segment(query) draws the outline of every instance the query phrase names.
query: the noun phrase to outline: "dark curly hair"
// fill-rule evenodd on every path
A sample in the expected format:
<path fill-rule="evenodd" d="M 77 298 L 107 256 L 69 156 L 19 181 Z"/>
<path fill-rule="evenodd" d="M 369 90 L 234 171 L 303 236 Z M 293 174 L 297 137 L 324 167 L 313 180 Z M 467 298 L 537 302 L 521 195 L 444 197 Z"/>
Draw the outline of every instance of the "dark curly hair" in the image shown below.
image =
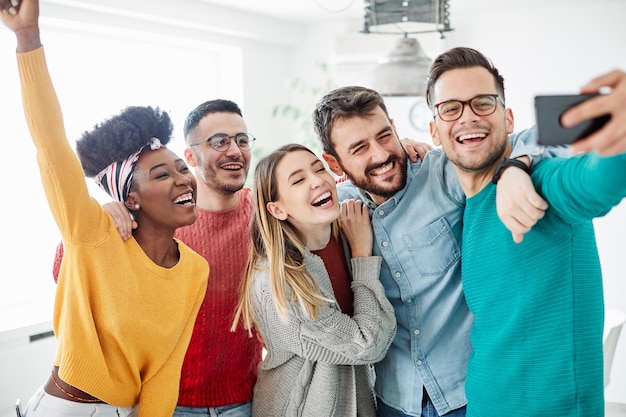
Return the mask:
<path fill-rule="evenodd" d="M 109 165 L 114 162 L 122 161 L 148 143 L 152 137 L 158 138 L 163 145 L 167 144 L 171 139 L 173 127 L 170 117 L 165 111 L 148 106 L 131 106 L 126 108 L 119 114 L 98 124 L 90 131 L 85 131 L 76 144 L 76 150 L 86 176 L 92 178 Z"/>

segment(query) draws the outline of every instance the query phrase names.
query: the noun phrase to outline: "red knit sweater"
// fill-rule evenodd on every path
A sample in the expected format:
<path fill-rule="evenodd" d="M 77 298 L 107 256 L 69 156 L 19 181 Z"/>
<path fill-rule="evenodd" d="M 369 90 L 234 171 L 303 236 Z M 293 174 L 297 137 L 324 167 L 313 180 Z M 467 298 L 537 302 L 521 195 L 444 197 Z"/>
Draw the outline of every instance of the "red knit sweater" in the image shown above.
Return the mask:
<path fill-rule="evenodd" d="M 249 250 L 250 234 L 249 225 L 252 215 L 251 189 L 245 188 L 239 192 L 240 202 L 233 210 L 217 212 L 198 209 L 198 218 L 194 224 L 177 230 L 176 236 L 208 261 L 211 269 L 206 297 L 199 311 L 182 370 L 178 405 L 192 407 L 215 407 L 251 401 L 258 365 L 261 360 L 262 347 L 256 337 L 248 337 L 248 333 L 240 327 L 235 333 L 230 330 L 239 293 L 239 285 L 242 279 Z"/>
<path fill-rule="evenodd" d="M 198 313 L 192 336 L 182 368 L 178 405 L 190 407 L 215 407 L 251 401 L 253 387 L 256 380 L 257 367 L 261 359 L 262 346 L 255 336 L 251 337 L 240 326 L 236 332 L 229 332 L 239 293 L 239 285 L 242 279 L 249 250 L 250 233 L 249 226 L 253 211 L 251 191 L 248 187 L 239 192 L 240 199 L 236 208 L 227 211 L 217 212 L 197 208 L 198 217 L 195 224 L 178 229 L 175 236 L 207 260 L 210 267 L 210 275 L 205 299 Z M 56 279 L 63 253 L 63 245 L 59 244 L 53 266 L 53 275 Z"/>

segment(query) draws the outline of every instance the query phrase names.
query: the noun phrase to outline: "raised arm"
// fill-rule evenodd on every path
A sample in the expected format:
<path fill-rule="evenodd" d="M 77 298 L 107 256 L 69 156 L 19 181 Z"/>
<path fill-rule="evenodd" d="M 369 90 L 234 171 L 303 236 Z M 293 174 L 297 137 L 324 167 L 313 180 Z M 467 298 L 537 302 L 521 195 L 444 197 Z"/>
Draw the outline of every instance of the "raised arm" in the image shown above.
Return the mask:
<path fill-rule="evenodd" d="M 17 40 L 17 52 L 27 52 L 39 48 L 41 44 L 39 33 L 38 19 L 39 15 L 39 4 L 38 0 L 0 0 L 1 17 L 4 24 L 15 33 Z"/>
<path fill-rule="evenodd" d="M 21 86 L 23 107 L 30 134 L 37 151 L 37 159 L 42 181 L 50 209 L 65 243 L 93 241 L 98 235 L 92 232 L 97 228 L 108 227 L 110 222 L 109 217 L 105 215 L 96 201 L 90 198 L 82 166 L 67 139 L 60 104 L 48 70 L 44 52 L 40 39 L 38 22 L 39 14 L 39 4 L 37 0 L 0 0 L 0 16 L 4 24 L 15 33 L 17 41 L 17 58 Z M 10 1 L 17 4 L 11 6 Z"/>
<path fill-rule="evenodd" d="M 603 88 L 610 88 L 610 92 L 586 101 L 564 113 L 562 120 L 563 125 L 567 127 L 575 125 L 587 119 L 593 118 L 607 114 L 611 114 L 611 120 L 601 129 L 587 138 L 572 145 L 571 150 L 575 153 L 583 153 L 594 151 L 604 156 L 615 155 L 626 152 L 626 71 L 615 70 L 594 79 L 581 88 L 581 93 L 597 93 Z"/>
<path fill-rule="evenodd" d="M 543 194 L 553 210 L 562 219 L 569 223 L 574 223 L 588 220 L 605 215 L 616 205 L 620 203 L 626 195 L 626 153 L 604 158 L 595 152 L 564 159 L 560 158 L 539 163 L 532 175 L 538 191 Z"/>

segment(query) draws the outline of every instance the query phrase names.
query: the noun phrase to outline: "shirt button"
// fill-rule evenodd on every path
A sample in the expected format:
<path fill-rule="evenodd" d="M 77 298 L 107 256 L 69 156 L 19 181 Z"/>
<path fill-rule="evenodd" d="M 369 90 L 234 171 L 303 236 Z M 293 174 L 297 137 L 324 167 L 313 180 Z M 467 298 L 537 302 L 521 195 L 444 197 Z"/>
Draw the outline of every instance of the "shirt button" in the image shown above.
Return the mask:
<path fill-rule="evenodd" d="M 401 275 L 401 273 L 399 272 L 395 272 L 395 277 L 400 277 Z"/>
<path fill-rule="evenodd" d="M 385 241 L 383 243 L 382 241 L 382 246 L 385 247 L 387 247 L 389 243 Z"/>
<path fill-rule="evenodd" d="M 417 360 L 416 363 L 419 367 L 420 366 L 423 364 L 422 360 Z"/>
<path fill-rule="evenodd" d="M 413 300 L 412 298 L 408 298 L 406 301 L 406 304 L 411 304 Z"/>
<path fill-rule="evenodd" d="M 415 335 L 419 335 L 420 334 L 420 330 L 419 329 L 415 329 L 414 332 Z"/>
<path fill-rule="evenodd" d="M 379 210 L 378 212 L 379 216 L 383 216 L 385 214 L 384 210 Z"/>

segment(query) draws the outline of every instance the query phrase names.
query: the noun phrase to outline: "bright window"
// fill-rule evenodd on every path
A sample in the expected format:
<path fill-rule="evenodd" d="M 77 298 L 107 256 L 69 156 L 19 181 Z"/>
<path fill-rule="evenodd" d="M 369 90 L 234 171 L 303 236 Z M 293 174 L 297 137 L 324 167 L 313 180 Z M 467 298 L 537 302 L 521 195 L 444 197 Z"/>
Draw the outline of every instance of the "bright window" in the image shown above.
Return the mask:
<path fill-rule="evenodd" d="M 215 98 L 228 98 L 242 104 L 242 60 L 240 48 L 206 43 L 200 41 L 137 31 L 131 31 L 100 26 L 45 24 L 42 18 L 42 37 L 52 78 L 61 103 L 68 137 L 73 141 L 100 121 L 115 114 L 128 105 L 147 105 L 158 106 L 169 113 L 174 123 L 174 139 L 169 147 L 181 155 L 183 147 L 182 128 L 184 118 L 190 110 L 203 101 Z M 53 258 L 60 236 L 49 210 L 41 184 L 34 150 L 23 115 L 17 70 L 14 57 L 15 43 L 14 35 L 2 27 L 0 31 L 0 78 L 2 82 L 0 97 L 0 134 L 4 152 L 0 172 L 4 186 L 4 195 L 0 209 L 0 228 L 4 242 L 0 257 L 2 268 L 0 283 L 0 332 L 51 319 L 55 287 L 51 273 Z M 86 179 L 94 196 L 103 202 L 109 201 L 108 196 L 98 189 L 91 179 Z"/>

